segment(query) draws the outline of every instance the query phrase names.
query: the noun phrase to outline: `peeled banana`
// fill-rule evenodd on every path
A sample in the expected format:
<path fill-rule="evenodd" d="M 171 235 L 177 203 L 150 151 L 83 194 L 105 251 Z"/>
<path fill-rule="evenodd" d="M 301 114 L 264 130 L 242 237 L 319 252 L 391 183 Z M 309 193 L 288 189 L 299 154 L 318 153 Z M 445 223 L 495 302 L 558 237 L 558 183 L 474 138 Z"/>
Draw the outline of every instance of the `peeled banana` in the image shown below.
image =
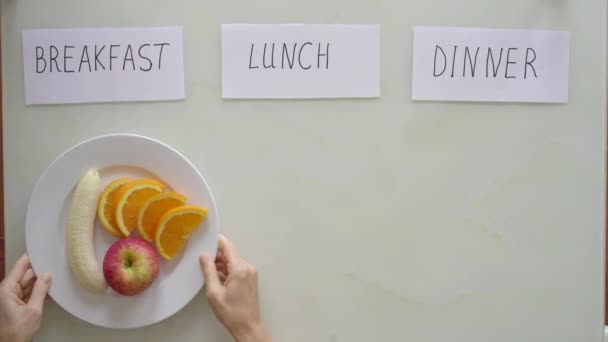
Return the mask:
<path fill-rule="evenodd" d="M 67 249 L 69 264 L 73 274 L 84 287 L 93 292 L 102 292 L 106 290 L 108 286 L 105 280 L 102 270 L 96 257 L 94 243 L 94 222 L 98 198 L 101 190 L 101 182 L 99 174 L 97 170 L 89 170 L 81 179 L 75 188 L 68 214 L 67 233 Z"/>

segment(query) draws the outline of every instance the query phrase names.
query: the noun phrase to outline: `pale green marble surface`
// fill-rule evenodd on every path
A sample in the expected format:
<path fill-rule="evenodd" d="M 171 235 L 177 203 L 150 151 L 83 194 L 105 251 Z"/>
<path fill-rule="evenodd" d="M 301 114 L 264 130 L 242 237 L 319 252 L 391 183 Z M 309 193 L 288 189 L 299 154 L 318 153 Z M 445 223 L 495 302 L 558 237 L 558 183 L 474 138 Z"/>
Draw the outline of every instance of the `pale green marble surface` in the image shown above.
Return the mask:
<path fill-rule="evenodd" d="M 606 115 L 605 76 L 606 4 L 602 1 L 515 0 L 511 1 L 398 1 L 341 0 L 181 1 L 133 0 L 75 1 L 3 0 L 2 5 L 2 39 L 7 262 L 11 263 L 25 250 L 23 226 L 27 202 L 36 179 L 57 155 L 79 141 L 102 134 L 126 132 L 146 135 L 164 141 L 184 153 L 206 175 L 218 202 L 222 229 L 260 270 L 263 317 L 277 341 L 349 341 L 475 342 L 600 341 L 603 331 L 603 294 Z M 187 100 L 175 102 L 64 105 L 24 107 L 21 28 L 118 27 L 184 25 Z M 223 101 L 220 95 L 220 24 L 225 23 L 378 23 L 382 25 L 382 98 L 373 100 Z M 572 31 L 570 95 L 569 105 L 450 103 L 412 103 L 410 93 L 412 27 L 416 25 L 555 29 Z M 214 319 L 202 295 L 172 318 L 145 329 L 126 331 L 107 330 L 82 323 L 49 301 L 38 341 L 226 341 L 230 339 Z"/>

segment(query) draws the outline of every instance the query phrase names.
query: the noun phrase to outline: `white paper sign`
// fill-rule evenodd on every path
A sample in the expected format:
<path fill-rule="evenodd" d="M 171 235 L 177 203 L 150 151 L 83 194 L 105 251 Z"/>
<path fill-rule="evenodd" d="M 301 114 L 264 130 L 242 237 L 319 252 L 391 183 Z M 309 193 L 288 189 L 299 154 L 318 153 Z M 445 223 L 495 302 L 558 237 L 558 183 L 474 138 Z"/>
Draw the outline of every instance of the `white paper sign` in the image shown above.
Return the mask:
<path fill-rule="evenodd" d="M 413 100 L 480 101 L 521 102 L 545 102 L 568 103 L 569 52 L 570 33 L 566 32 L 533 30 L 487 29 L 434 27 L 415 27 L 414 32 L 412 93 Z"/>
<path fill-rule="evenodd" d="M 331 98 L 380 97 L 380 27 L 376 25 L 307 25 L 293 24 L 271 25 L 235 25 L 222 25 L 222 94 L 224 98 Z"/>
<path fill-rule="evenodd" d="M 160 27 L 158 28 L 101 28 L 26 30 L 22 31 L 26 104 L 43 104 L 132 101 L 176 100 L 184 98 L 183 42 L 181 27 Z"/>

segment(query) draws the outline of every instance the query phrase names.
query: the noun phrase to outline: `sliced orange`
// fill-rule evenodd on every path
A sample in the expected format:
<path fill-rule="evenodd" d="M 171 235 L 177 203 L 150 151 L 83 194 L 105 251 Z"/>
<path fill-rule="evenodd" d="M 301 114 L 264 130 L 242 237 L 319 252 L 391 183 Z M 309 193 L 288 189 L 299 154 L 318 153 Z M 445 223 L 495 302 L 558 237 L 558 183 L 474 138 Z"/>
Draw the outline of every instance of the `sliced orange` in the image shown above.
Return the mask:
<path fill-rule="evenodd" d="M 184 205 L 187 200 L 187 197 L 181 194 L 174 192 L 164 192 L 156 195 L 148 199 L 142 206 L 139 212 L 137 226 L 139 234 L 147 241 L 153 242 L 156 235 L 156 228 L 162 216 L 171 209 Z"/>
<path fill-rule="evenodd" d="M 139 210 L 148 199 L 160 193 L 164 190 L 164 185 L 156 180 L 148 179 L 140 179 L 128 183 L 121 187 L 117 196 L 116 209 L 115 213 L 116 217 L 117 226 L 124 236 L 129 236 L 131 232 L 137 228 L 137 222 Z"/>
<path fill-rule="evenodd" d="M 117 226 L 115 214 L 117 196 L 119 191 L 122 186 L 132 181 L 130 178 L 120 178 L 113 181 L 104 189 L 99 198 L 97 212 L 98 217 L 103 227 L 112 235 L 120 238 L 125 237 Z"/>
<path fill-rule="evenodd" d="M 170 210 L 161 217 L 156 230 L 155 243 L 159 254 L 165 259 L 169 261 L 179 252 L 183 249 L 192 232 L 197 229 L 202 221 L 207 215 L 207 211 L 204 207 L 190 206 L 181 206 Z"/>

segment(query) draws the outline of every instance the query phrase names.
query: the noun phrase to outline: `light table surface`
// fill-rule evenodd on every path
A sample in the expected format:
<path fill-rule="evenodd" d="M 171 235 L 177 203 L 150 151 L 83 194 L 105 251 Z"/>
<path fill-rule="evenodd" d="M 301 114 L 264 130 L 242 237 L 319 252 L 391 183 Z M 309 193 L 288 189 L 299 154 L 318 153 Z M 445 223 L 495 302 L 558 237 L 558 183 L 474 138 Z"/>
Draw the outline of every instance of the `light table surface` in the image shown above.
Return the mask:
<path fill-rule="evenodd" d="M 2 52 L 4 103 L 4 147 L 7 263 L 11 264 L 25 250 L 23 225 L 28 198 L 38 177 L 59 153 L 82 140 L 107 133 L 136 133 L 158 139 L 185 153 L 207 178 L 218 202 L 222 231 L 236 241 L 243 255 L 259 268 L 263 318 L 277 341 L 460 341 L 473 342 L 600 341 L 603 331 L 603 295 L 606 117 L 606 4 L 602 1 L 452 1 L 424 0 L 195 1 L 170 2 L 154 0 L 57 1 L 3 0 L 2 5 Z M 220 94 L 220 24 L 225 23 L 366 23 L 382 25 L 382 98 L 369 100 L 223 101 Z M 176 102 L 25 106 L 20 30 L 28 28 L 111 27 L 163 26 L 184 25 L 186 100 Z M 416 25 L 554 29 L 572 32 L 569 105 L 469 103 L 415 103 L 410 100 L 412 28 Z M 229 341 L 229 337 L 215 320 L 201 294 L 174 317 L 148 328 L 127 331 L 107 330 L 86 324 L 48 302 L 39 341 Z"/>

